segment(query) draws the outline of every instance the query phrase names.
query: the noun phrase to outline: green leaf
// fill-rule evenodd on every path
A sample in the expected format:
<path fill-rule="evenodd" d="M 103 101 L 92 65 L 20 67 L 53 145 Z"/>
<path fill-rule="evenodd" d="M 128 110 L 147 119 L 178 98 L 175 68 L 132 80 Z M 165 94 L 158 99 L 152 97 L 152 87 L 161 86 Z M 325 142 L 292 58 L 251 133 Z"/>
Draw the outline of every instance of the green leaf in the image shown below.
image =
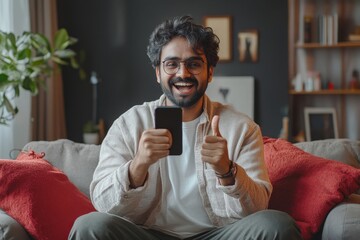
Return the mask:
<path fill-rule="evenodd" d="M 8 50 L 13 49 L 13 50 L 16 49 L 16 38 L 14 34 L 13 33 L 9 33 L 7 37 L 7 46 Z"/>
<path fill-rule="evenodd" d="M 60 58 L 59 58 L 55 56 L 53 56 L 52 59 L 53 61 L 61 65 L 68 65 L 68 63 Z"/>
<path fill-rule="evenodd" d="M 45 55 L 52 51 L 51 48 L 51 46 L 48 40 L 44 35 L 40 34 L 33 34 L 31 38 L 32 41 L 31 42 L 35 49 L 35 50 L 39 52 L 43 55 Z"/>
<path fill-rule="evenodd" d="M 2 73 L 1 75 L 0 73 L 0 90 L 11 83 L 11 81 L 8 81 L 8 77 L 7 75 Z"/>
<path fill-rule="evenodd" d="M 5 108 L 7 111 L 13 115 L 15 115 L 17 112 L 17 108 L 14 106 L 12 104 L 6 96 L 4 93 L 3 97 Z"/>
<path fill-rule="evenodd" d="M 36 57 L 34 58 L 33 58 L 31 62 L 31 66 L 34 67 L 44 65 L 46 65 L 46 62 L 43 57 Z"/>
<path fill-rule="evenodd" d="M 63 50 L 56 50 L 54 53 L 55 56 L 59 58 L 68 58 L 72 57 L 76 55 L 74 51 L 70 49 L 67 49 Z"/>
<path fill-rule="evenodd" d="M 18 88 L 20 88 L 19 84 L 16 84 L 14 87 L 15 95 L 16 97 L 20 96 L 20 89 Z"/>
<path fill-rule="evenodd" d="M 72 67 L 76 69 L 79 68 L 79 65 L 76 59 L 74 58 L 76 57 L 71 57 L 70 59 L 70 63 Z"/>
<path fill-rule="evenodd" d="M 0 84 L 3 82 L 7 82 L 8 78 L 8 76 L 6 74 L 2 73 L 0 73 Z"/>
<path fill-rule="evenodd" d="M 31 56 L 31 50 L 27 48 L 25 48 L 25 49 L 19 52 L 18 54 L 18 58 L 16 59 L 21 60 L 28 58 L 28 60 Z"/>
<path fill-rule="evenodd" d="M 67 46 L 64 45 L 67 40 L 68 42 L 69 37 L 67 32 L 64 28 L 60 29 L 56 32 L 54 40 L 54 48 L 57 49 L 65 49 Z"/>
<path fill-rule="evenodd" d="M 73 37 L 69 37 L 69 40 L 68 40 L 71 46 L 72 45 L 73 45 L 77 43 L 78 41 L 78 39 Z"/>
<path fill-rule="evenodd" d="M 27 77 L 23 80 L 22 87 L 26 90 L 28 90 L 33 94 L 37 92 L 37 86 L 35 82 L 31 78 Z"/>

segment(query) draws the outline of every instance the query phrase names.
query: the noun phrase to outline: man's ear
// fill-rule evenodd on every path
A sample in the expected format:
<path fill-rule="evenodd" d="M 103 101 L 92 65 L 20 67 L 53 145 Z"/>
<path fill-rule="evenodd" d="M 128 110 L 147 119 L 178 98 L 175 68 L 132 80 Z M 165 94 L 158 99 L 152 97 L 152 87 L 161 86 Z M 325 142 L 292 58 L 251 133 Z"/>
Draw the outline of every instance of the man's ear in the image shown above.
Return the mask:
<path fill-rule="evenodd" d="M 157 65 L 155 69 L 156 73 L 157 82 L 160 83 L 160 67 L 158 66 Z"/>
<path fill-rule="evenodd" d="M 214 68 L 213 66 L 210 66 L 208 72 L 208 82 L 210 83 L 212 81 Z"/>

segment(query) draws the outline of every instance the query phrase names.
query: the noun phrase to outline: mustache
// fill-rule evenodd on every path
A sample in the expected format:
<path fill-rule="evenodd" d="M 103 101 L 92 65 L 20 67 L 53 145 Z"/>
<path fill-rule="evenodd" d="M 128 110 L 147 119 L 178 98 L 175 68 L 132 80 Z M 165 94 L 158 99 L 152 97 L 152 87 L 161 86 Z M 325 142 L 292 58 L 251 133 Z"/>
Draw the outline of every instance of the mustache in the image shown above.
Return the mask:
<path fill-rule="evenodd" d="M 173 78 L 169 80 L 169 84 L 173 85 L 174 84 L 179 83 L 177 82 L 182 82 L 196 84 L 198 83 L 196 79 L 192 77 L 183 78 L 179 77 L 174 77 L 176 78 Z"/>

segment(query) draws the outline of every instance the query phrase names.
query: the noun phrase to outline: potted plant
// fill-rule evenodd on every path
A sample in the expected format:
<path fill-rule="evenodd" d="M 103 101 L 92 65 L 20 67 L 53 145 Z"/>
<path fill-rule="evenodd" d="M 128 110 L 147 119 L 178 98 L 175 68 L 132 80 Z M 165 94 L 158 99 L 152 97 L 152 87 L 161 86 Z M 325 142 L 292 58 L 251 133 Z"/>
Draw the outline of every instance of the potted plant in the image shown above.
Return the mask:
<path fill-rule="evenodd" d="M 97 124 L 96 124 L 92 121 L 88 121 L 84 124 L 83 129 L 83 139 L 84 143 L 89 144 L 98 144 L 99 142 L 99 128 Z"/>
<path fill-rule="evenodd" d="M 75 57 L 76 53 L 69 48 L 78 41 L 74 38 L 70 37 L 65 29 L 61 29 L 56 32 L 52 45 L 44 35 L 36 33 L 26 32 L 18 36 L 12 33 L 8 33 L 0 31 L 0 124 L 5 124 L 14 118 L 18 111 L 17 107 L 13 100 L 20 96 L 20 90 L 30 91 L 35 96 L 38 92 L 39 87 L 44 87 L 46 79 L 53 71 L 56 65 L 69 65 L 75 68 L 79 68 Z"/>

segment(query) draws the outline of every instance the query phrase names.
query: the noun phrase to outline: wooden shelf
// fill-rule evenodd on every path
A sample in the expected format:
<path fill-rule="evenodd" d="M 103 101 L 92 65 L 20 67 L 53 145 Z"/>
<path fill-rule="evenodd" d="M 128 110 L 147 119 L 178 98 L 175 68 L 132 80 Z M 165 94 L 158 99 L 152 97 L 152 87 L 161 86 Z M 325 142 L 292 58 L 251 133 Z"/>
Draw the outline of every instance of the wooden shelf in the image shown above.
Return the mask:
<path fill-rule="evenodd" d="M 321 48 L 347 48 L 356 47 L 360 47 L 360 42 L 339 42 L 338 44 L 330 45 L 323 45 L 319 43 L 302 43 L 296 44 L 296 48 L 312 49 Z"/>
<path fill-rule="evenodd" d="M 339 132 L 339 137 L 343 138 L 352 137 L 360 138 L 360 131 L 355 132 L 352 125 L 359 122 L 360 111 L 357 106 L 360 99 L 360 89 L 346 89 L 349 85 L 354 70 L 360 70 L 358 65 L 353 64 L 353 60 L 359 58 L 360 41 L 348 41 L 348 36 L 353 33 L 354 20 L 357 16 L 353 10 L 360 8 L 360 1 L 329 0 L 288 0 L 289 22 L 288 28 L 289 70 L 288 84 L 289 104 L 289 139 L 293 140 L 305 129 L 304 114 L 304 108 L 309 107 L 325 107 L 334 108 L 337 113 L 337 121 Z M 323 85 L 326 81 L 332 81 L 338 88 L 333 90 L 325 89 L 317 91 L 296 91 L 292 88 L 293 84 L 294 78 L 300 76 L 302 81 L 306 81 L 309 72 L 318 72 Z M 310 17 L 312 21 L 309 35 L 309 27 L 305 23 L 305 17 Z M 318 39 L 326 43 L 332 42 L 337 44 L 326 44 L 317 42 Z M 304 39 L 311 39 L 311 43 L 305 43 Z M 330 25 L 319 21 L 320 17 Z M 336 28 L 329 28 L 329 26 L 334 27 L 336 22 Z"/>
<path fill-rule="evenodd" d="M 347 89 L 335 89 L 333 90 L 328 90 L 310 91 L 299 91 L 291 90 L 290 89 L 289 94 L 294 95 L 360 95 L 360 89 L 353 89 L 355 90 Z"/>

